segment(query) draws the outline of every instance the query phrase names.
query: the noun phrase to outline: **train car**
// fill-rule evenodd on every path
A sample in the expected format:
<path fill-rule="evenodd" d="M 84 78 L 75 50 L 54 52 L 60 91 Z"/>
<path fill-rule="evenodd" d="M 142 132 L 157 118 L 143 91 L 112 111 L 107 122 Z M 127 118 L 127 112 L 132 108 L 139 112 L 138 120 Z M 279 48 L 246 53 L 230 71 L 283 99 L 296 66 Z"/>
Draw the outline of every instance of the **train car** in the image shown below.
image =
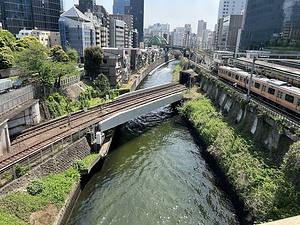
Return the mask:
<path fill-rule="evenodd" d="M 0 94 L 5 93 L 11 89 L 12 87 L 12 81 L 9 79 L 0 79 Z"/>
<path fill-rule="evenodd" d="M 300 114 L 300 88 L 292 86 L 292 85 L 284 81 L 274 79 L 270 79 L 260 75 L 253 74 L 251 89 L 251 91 L 258 95 L 275 103 L 278 105 L 297 113 Z M 221 66 L 218 73 L 219 77 L 220 77 L 238 85 L 241 87 L 248 89 L 249 82 L 250 78 L 250 74 L 240 69 L 226 66 Z"/>

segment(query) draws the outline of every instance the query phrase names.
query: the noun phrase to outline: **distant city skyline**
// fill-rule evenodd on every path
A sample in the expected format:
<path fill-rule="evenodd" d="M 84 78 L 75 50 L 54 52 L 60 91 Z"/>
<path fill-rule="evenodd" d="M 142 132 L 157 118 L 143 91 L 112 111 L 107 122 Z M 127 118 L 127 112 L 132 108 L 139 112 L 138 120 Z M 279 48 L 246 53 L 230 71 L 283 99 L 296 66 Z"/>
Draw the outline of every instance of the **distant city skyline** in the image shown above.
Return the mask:
<path fill-rule="evenodd" d="M 207 29 L 214 30 L 215 25 L 217 21 L 219 6 L 219 0 L 209 0 L 211 1 L 202 0 L 145 0 L 144 28 L 157 23 L 166 23 L 170 24 L 171 30 L 177 27 L 184 27 L 185 24 L 192 24 L 192 33 L 197 33 L 198 20 L 204 20 L 207 24 Z M 103 5 L 106 10 L 112 15 L 113 0 L 96 0 L 98 5 Z M 65 0 L 66 9 L 69 9 L 73 4 L 78 4 L 78 0 Z"/>

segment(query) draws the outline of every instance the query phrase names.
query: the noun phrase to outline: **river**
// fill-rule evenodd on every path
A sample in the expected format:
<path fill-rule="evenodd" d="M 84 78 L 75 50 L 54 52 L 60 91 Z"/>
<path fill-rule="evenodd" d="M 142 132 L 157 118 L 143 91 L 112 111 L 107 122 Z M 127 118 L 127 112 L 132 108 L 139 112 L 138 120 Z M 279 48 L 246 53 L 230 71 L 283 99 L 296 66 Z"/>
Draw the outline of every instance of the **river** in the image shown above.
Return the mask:
<path fill-rule="evenodd" d="M 173 224 L 234 225 L 238 223 L 232 204 L 217 185 L 214 175 L 201 155 L 201 148 L 195 144 L 193 138 L 182 119 L 174 113 L 170 106 L 166 106 L 129 122 L 121 127 L 115 136 L 114 145 L 105 159 L 102 165 L 101 171 L 95 173 L 85 186 L 75 206 L 68 225 L 132 225 Z M 174 61 L 158 69 L 144 80 L 139 88 L 144 88 L 171 82 L 172 78 L 172 72 L 178 61 Z"/>

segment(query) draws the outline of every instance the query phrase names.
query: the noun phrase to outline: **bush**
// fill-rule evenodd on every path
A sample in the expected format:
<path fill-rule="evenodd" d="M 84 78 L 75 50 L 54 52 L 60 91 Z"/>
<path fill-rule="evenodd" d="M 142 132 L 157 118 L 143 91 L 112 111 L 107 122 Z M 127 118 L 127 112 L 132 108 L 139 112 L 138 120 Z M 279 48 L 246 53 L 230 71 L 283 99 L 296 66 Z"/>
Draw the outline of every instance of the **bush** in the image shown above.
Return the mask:
<path fill-rule="evenodd" d="M 18 164 L 15 165 L 15 171 L 17 179 L 18 178 L 24 175 L 28 170 L 28 168 L 24 166 L 21 166 Z"/>
<path fill-rule="evenodd" d="M 118 89 L 119 91 L 119 95 L 126 94 L 124 93 L 129 93 L 130 91 L 130 89 L 128 88 L 122 88 Z"/>
<path fill-rule="evenodd" d="M 76 160 L 75 162 L 74 160 L 72 167 L 78 171 L 85 169 L 86 169 L 86 167 L 85 163 L 81 160 Z"/>
<path fill-rule="evenodd" d="M 32 180 L 30 184 L 27 187 L 27 191 L 30 195 L 34 196 L 41 193 L 45 188 L 45 186 L 42 180 L 37 179 L 33 179 L 35 180 Z"/>

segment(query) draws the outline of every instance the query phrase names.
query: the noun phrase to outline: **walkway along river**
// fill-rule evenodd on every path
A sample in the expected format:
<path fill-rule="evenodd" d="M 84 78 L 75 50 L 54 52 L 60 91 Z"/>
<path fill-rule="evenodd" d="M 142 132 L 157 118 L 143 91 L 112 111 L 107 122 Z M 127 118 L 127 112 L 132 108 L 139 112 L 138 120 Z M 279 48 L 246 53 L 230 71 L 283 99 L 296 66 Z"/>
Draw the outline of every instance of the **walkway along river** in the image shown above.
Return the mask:
<path fill-rule="evenodd" d="M 102 224 L 127 225 L 137 224 L 141 225 L 164 224 L 203 224 L 208 225 L 212 224 L 229 225 L 238 224 L 232 204 L 216 184 L 214 175 L 201 155 L 201 148 L 197 146 L 181 118 L 172 111 L 171 107 L 167 106 L 132 121 L 123 126 L 115 136 L 114 145 L 105 159 L 102 166 L 101 171 L 95 173 L 85 186 L 75 206 L 69 221 L 69 225 L 98 225 Z M 178 61 L 174 61 L 158 69 L 153 74 L 148 76 L 142 84 L 141 88 L 172 82 L 172 72 Z"/>

